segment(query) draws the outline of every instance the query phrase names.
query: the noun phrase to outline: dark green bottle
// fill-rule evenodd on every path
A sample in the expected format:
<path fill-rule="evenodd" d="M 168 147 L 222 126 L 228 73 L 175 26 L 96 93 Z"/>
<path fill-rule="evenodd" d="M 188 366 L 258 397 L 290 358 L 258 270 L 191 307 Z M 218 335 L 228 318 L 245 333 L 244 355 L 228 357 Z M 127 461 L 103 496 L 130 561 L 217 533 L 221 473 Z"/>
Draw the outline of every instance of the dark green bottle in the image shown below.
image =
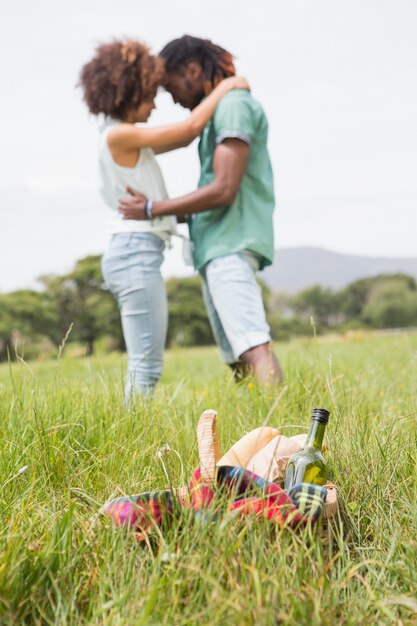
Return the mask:
<path fill-rule="evenodd" d="M 330 413 L 325 409 L 317 408 L 313 410 L 310 429 L 303 449 L 291 457 L 288 462 L 285 480 L 285 490 L 288 490 L 296 484 L 301 483 L 310 483 L 319 485 L 323 485 L 327 482 L 328 476 L 328 471 L 327 464 L 321 452 L 325 429 L 329 418 Z"/>

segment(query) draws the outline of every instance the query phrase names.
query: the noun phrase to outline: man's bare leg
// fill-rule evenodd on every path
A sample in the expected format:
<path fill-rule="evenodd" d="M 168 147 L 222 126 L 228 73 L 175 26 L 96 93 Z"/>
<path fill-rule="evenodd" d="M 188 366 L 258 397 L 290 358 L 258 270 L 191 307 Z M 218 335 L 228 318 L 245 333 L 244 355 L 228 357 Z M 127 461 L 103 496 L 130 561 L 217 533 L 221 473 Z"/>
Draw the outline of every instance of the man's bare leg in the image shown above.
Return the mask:
<path fill-rule="evenodd" d="M 272 349 L 272 343 L 267 343 L 251 348 L 239 356 L 241 361 L 251 373 L 253 373 L 259 384 L 275 384 L 283 382 L 283 375 L 281 367 Z"/>

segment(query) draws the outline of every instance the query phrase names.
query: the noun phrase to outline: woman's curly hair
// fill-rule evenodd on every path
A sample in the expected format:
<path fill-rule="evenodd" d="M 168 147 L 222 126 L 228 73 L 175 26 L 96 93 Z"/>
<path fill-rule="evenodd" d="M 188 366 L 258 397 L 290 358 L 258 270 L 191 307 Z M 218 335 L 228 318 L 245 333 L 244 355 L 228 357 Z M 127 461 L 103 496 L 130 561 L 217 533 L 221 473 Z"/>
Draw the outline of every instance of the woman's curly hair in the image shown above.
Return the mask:
<path fill-rule="evenodd" d="M 102 114 L 124 120 L 130 111 L 135 109 L 143 102 L 154 98 L 163 73 L 163 63 L 160 58 L 150 54 L 148 47 L 141 43 L 133 40 L 116 40 L 96 47 L 94 58 L 83 66 L 80 73 L 79 86 L 83 88 L 84 99 L 90 112 L 94 114 Z"/>

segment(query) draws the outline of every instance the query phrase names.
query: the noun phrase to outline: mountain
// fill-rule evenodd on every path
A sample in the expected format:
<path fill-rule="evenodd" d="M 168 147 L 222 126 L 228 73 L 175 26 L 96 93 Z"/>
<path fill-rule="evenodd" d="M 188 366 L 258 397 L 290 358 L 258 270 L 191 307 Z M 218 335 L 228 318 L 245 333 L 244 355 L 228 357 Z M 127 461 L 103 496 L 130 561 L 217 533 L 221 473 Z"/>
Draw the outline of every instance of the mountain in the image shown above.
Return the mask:
<path fill-rule="evenodd" d="M 374 257 L 350 255 L 313 247 L 294 247 L 276 250 L 274 263 L 263 271 L 261 275 L 262 280 L 274 291 L 284 291 L 290 293 L 295 293 L 307 287 L 317 284 L 335 289 L 339 289 L 356 280 L 362 278 L 382 274 L 404 273 L 417 278 L 417 258 L 404 258 Z"/>

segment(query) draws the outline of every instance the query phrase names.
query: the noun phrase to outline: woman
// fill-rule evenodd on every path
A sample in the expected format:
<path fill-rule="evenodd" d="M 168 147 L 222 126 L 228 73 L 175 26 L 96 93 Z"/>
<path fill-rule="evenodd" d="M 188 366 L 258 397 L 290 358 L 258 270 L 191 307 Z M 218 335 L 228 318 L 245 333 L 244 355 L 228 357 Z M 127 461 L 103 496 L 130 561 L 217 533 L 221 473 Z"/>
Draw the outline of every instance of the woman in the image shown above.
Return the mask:
<path fill-rule="evenodd" d="M 157 128 L 137 127 L 135 123 L 146 122 L 155 106 L 154 100 L 163 72 L 162 60 L 149 53 L 149 49 L 139 42 L 128 40 L 99 45 L 93 59 L 81 69 L 80 82 L 88 109 L 95 115 L 103 114 L 106 119 L 100 136 L 99 157 L 102 197 L 110 209 L 109 228 L 112 238 L 102 260 L 103 277 L 120 307 L 123 333 L 128 353 L 128 367 L 125 395 L 126 401 L 138 392 L 147 393 L 154 388 L 161 375 L 167 328 L 167 302 L 164 284 L 160 271 L 165 243 L 175 231 L 176 222 L 174 217 L 164 217 L 148 221 L 126 220 L 118 213 L 118 201 L 126 192 L 126 186 L 138 189 L 152 201 L 168 198 L 162 175 L 154 155 L 187 145 L 200 134 L 222 97 L 233 88 L 247 88 L 245 79 L 234 77 L 223 80 L 205 100 L 194 109 L 187 119 L 179 123 Z"/>

